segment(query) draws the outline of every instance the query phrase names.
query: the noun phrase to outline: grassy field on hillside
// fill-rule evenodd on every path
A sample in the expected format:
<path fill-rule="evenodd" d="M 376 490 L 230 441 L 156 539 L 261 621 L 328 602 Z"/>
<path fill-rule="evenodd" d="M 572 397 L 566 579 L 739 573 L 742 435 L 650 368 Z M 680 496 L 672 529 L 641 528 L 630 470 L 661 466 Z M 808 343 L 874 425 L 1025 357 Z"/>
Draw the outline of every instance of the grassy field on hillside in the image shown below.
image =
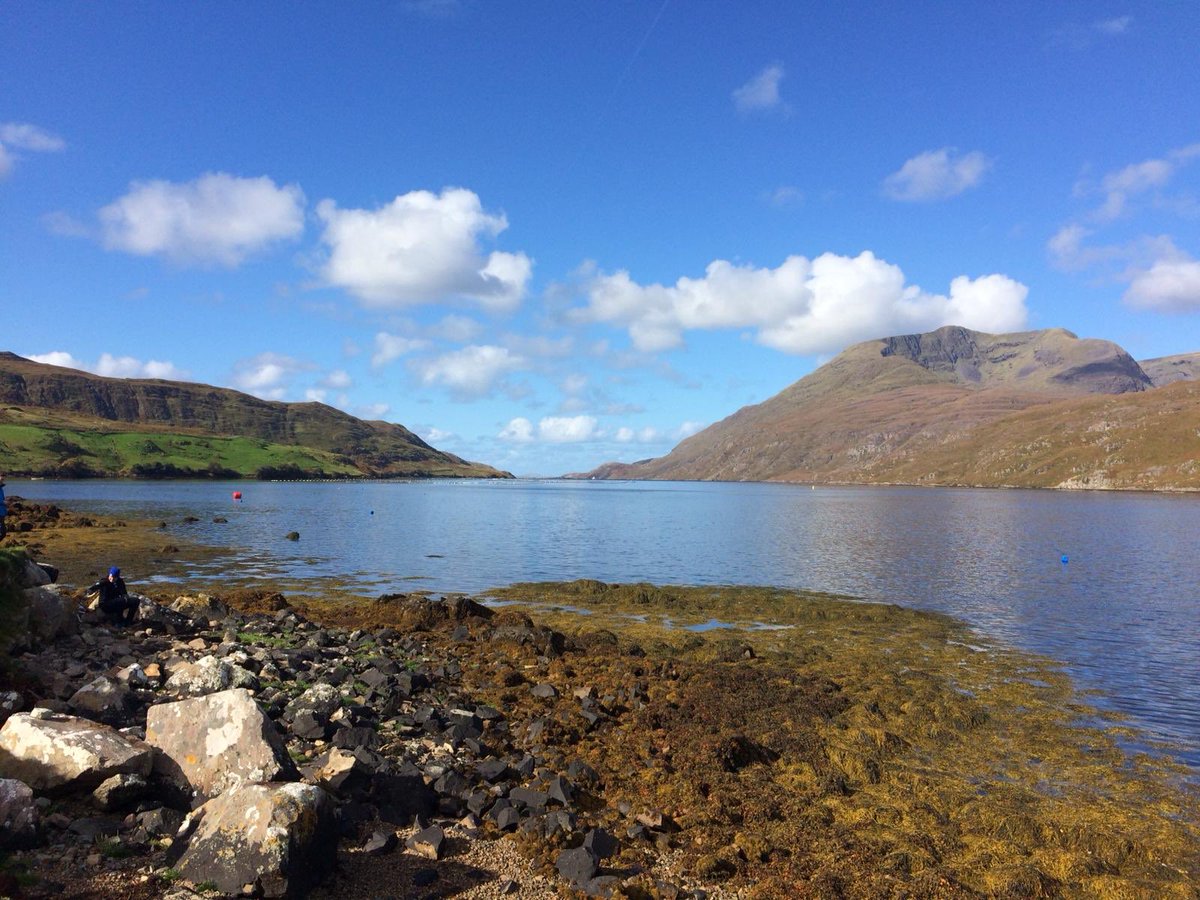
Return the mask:
<path fill-rule="evenodd" d="M 191 473 L 199 477 L 254 477 L 264 469 L 285 471 L 297 469 L 314 476 L 362 476 L 359 470 L 335 455 L 315 449 L 277 444 L 251 438 L 206 436 L 156 431 L 103 431 L 0 423 L 0 450 L 7 472 L 41 475 L 74 474 L 169 476 Z"/>

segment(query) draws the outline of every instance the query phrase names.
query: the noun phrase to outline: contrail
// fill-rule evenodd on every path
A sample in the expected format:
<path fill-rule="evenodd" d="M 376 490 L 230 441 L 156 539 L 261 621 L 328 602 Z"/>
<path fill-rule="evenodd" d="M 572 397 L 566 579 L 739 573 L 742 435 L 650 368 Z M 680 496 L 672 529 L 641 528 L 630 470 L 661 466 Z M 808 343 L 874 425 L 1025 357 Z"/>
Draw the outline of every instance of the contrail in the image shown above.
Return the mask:
<path fill-rule="evenodd" d="M 656 14 L 615 82 L 609 95 L 594 123 L 591 134 L 581 147 L 575 158 L 571 168 L 576 168 L 588 146 L 592 143 L 592 138 L 606 118 L 620 90 L 651 36 L 669 4 L 671 0 L 663 0 Z"/>

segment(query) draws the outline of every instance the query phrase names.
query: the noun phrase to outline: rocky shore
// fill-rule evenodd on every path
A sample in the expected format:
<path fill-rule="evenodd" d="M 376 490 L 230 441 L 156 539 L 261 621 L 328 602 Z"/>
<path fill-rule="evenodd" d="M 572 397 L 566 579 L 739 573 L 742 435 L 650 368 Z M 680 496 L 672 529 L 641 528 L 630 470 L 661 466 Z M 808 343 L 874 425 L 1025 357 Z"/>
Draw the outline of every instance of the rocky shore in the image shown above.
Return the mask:
<path fill-rule="evenodd" d="M 1127 756 L 1118 745 L 1127 732 L 1083 703 L 1053 666 L 984 643 L 950 620 L 889 606 L 763 589 L 667 589 L 644 585 L 518 585 L 478 598 L 395 593 L 348 602 L 231 584 L 217 595 L 178 585 L 140 597 L 139 620 L 129 629 L 114 629 L 42 555 L 42 547 L 66 548 L 75 535 L 108 529 L 132 544 L 137 530 L 16 501 L 16 528 L 0 555 L 0 897 L 182 898 L 199 896 L 422 897 L 779 897 L 1200 896 L 1200 808 L 1190 774 L 1161 757 Z M 715 617 L 726 625 L 698 633 L 677 625 Z"/>

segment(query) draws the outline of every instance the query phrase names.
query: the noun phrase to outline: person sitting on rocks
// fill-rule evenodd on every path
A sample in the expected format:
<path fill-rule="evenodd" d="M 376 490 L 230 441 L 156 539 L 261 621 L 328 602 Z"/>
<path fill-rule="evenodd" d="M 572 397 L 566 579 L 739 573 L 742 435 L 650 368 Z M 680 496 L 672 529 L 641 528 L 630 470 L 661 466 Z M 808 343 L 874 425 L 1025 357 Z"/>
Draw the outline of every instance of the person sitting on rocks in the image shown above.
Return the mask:
<path fill-rule="evenodd" d="M 99 593 L 98 606 L 110 623 L 118 627 L 132 624 L 136 617 L 139 604 L 137 600 L 129 596 L 118 567 L 112 566 L 109 571 L 107 578 L 100 581 L 90 589 L 89 593 L 95 591 Z"/>

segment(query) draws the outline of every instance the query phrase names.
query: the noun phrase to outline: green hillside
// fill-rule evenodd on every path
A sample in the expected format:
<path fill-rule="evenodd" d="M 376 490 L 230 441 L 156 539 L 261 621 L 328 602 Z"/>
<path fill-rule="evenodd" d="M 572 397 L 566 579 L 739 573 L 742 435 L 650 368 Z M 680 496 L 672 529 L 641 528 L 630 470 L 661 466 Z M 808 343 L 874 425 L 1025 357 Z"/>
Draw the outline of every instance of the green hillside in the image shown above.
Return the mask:
<path fill-rule="evenodd" d="M 0 351 L 0 464 L 7 473 L 55 477 L 224 477 L 228 478 L 371 477 L 511 477 L 506 472 L 435 449 L 400 424 L 358 419 L 325 404 L 268 402 L 236 391 L 206 385 L 158 380 L 108 378 L 28 360 Z"/>

